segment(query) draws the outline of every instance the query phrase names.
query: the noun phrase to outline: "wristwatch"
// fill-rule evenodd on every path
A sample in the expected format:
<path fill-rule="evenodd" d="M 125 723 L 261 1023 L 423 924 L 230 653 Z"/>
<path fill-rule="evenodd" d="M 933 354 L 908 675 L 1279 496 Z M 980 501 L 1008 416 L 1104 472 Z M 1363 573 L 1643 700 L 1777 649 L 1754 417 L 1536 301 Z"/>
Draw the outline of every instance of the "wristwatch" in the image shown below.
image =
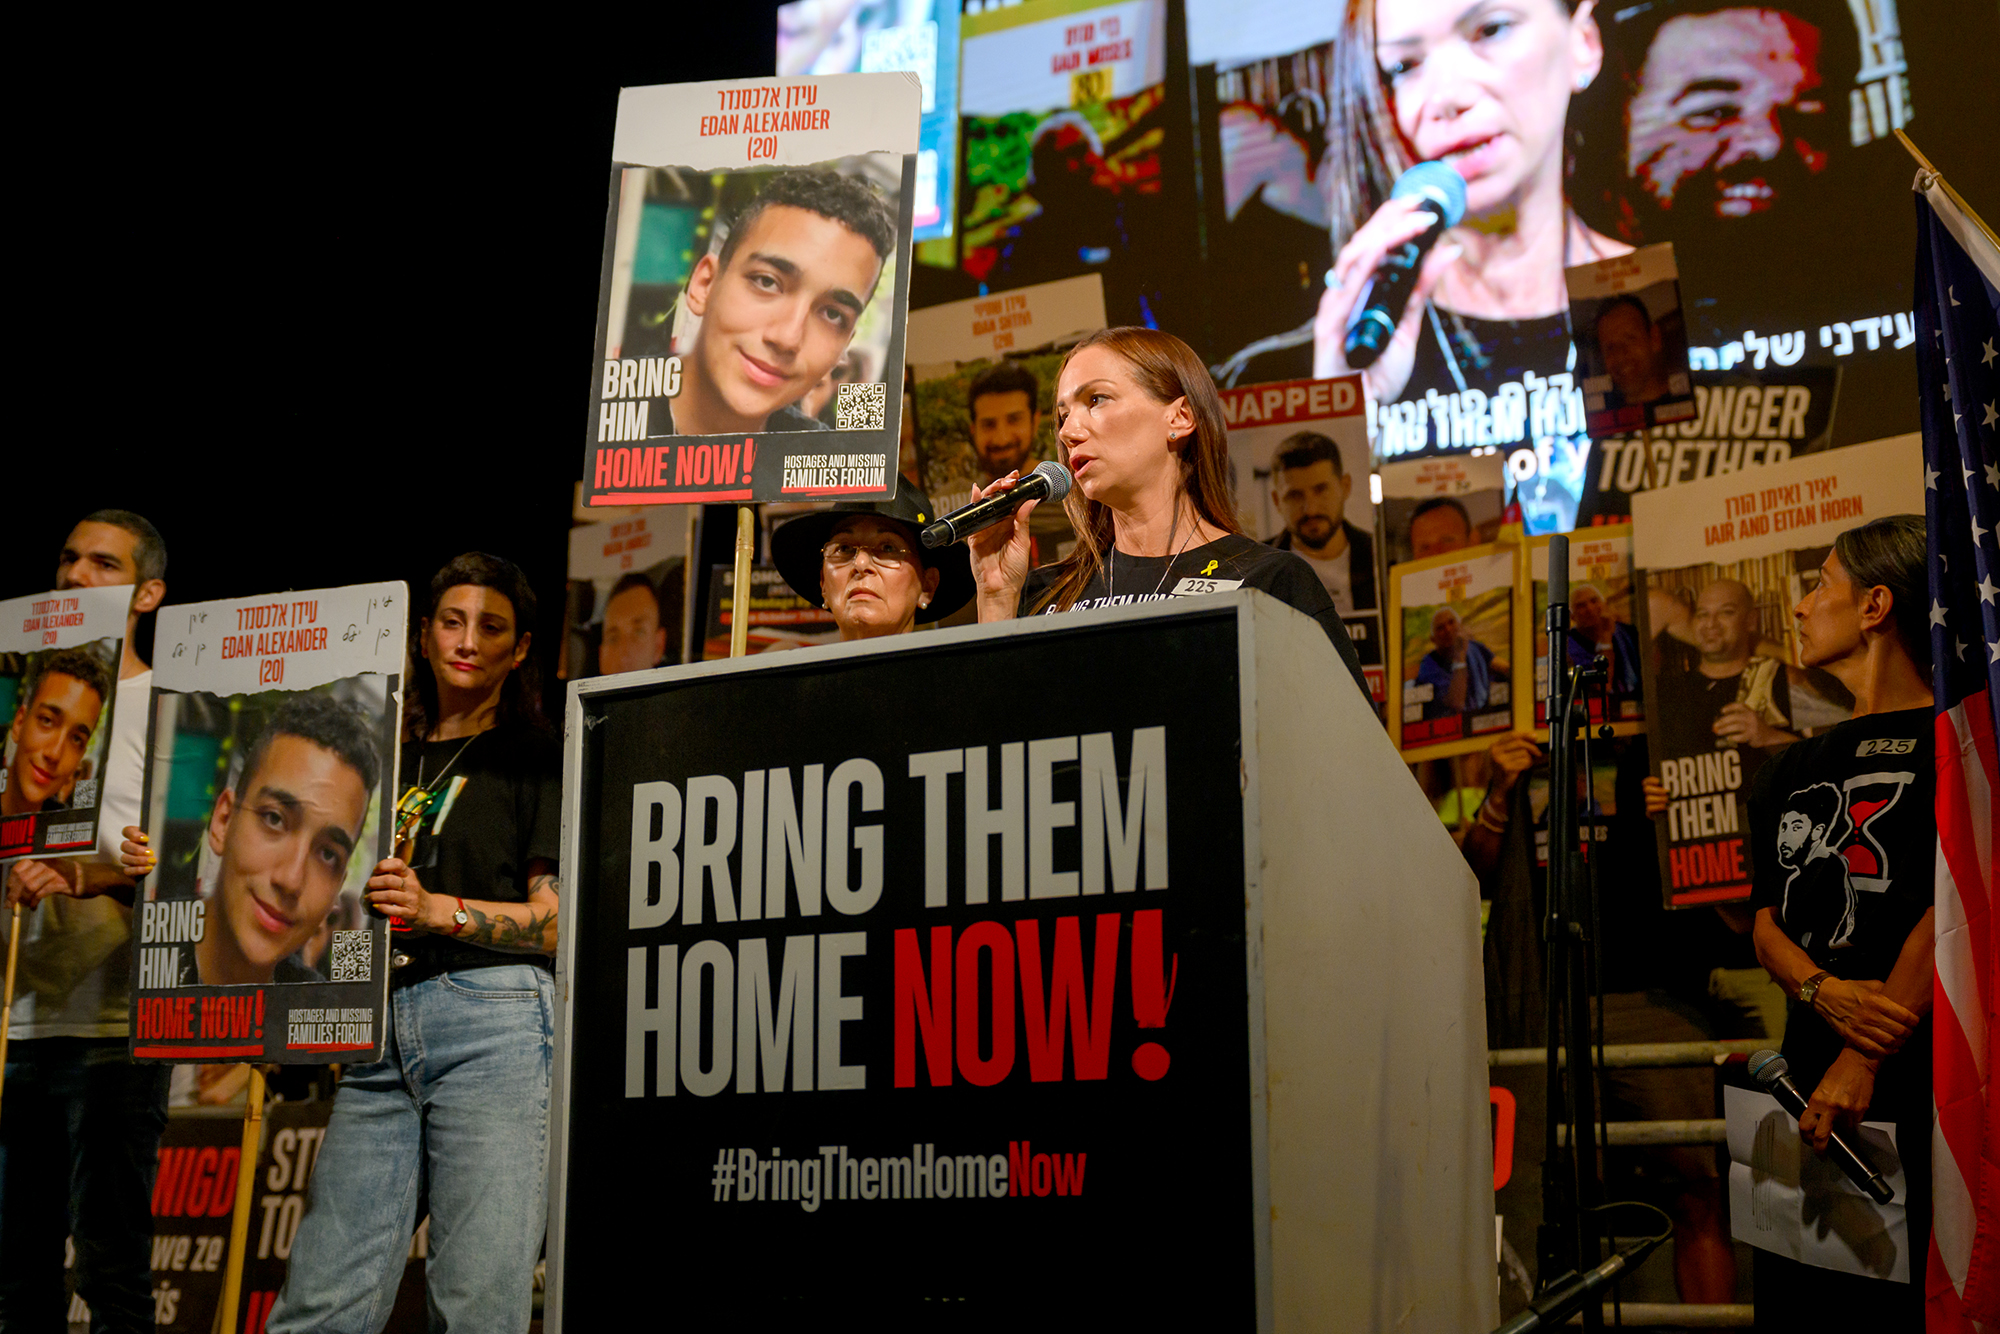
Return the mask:
<path fill-rule="evenodd" d="M 454 925 L 453 932 L 454 936 L 471 921 L 462 897 L 457 899 L 458 906 L 452 916 Z"/>
<path fill-rule="evenodd" d="M 1799 1000 L 1808 1006 L 1812 1005 L 1817 992 L 1824 981 L 1832 975 L 1823 969 L 1802 982 L 1797 994 Z"/>

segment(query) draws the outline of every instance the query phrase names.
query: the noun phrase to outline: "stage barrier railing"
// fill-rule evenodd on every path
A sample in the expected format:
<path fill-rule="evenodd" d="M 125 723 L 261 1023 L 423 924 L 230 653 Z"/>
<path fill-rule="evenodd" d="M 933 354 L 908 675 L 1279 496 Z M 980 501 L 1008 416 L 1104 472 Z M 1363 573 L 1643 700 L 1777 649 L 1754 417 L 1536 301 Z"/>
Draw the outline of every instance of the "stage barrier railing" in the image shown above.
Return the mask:
<path fill-rule="evenodd" d="M 1610 1327 L 1618 1320 L 1626 1330 L 1665 1329 L 1750 1328 L 1754 1325 L 1754 1306 L 1748 1303 L 1702 1304 L 1629 1301 L 1603 1307 L 1603 1322 Z M 1729 1040 L 1605 1045 L 1599 1068 L 1677 1068 L 1720 1066 L 1774 1044 L 1768 1039 Z M 1726 1122 L 1721 1117 L 1685 1120 L 1611 1121 L 1605 1124 L 1606 1147 L 1721 1144 L 1726 1142 Z M 1544 1066 L 1547 1056 L 1545 1047 L 1490 1050 L 1489 1068 Z M 1567 1126 L 1558 1128 L 1560 1141 L 1567 1145 Z M 1558 1049 L 1558 1061 L 1566 1063 L 1566 1050 Z M 1580 1324 L 1580 1316 L 1569 1323 Z"/>

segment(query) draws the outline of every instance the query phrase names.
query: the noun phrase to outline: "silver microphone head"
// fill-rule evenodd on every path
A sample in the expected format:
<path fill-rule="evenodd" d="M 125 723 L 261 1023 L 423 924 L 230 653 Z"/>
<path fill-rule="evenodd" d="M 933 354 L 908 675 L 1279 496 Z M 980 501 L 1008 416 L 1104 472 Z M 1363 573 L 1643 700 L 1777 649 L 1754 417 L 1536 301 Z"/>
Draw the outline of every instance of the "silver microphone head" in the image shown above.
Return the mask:
<path fill-rule="evenodd" d="M 1073 485 L 1073 475 L 1063 464 L 1053 461 L 1044 461 L 1032 470 L 1031 476 L 1038 474 L 1045 478 L 1050 488 L 1048 500 L 1053 501 L 1060 501 L 1064 499 Z"/>
<path fill-rule="evenodd" d="M 1765 1049 L 1752 1054 L 1748 1062 L 1748 1072 L 1755 1081 L 1767 1087 L 1774 1086 L 1778 1080 L 1786 1076 L 1789 1071 L 1788 1061 L 1776 1051 Z"/>

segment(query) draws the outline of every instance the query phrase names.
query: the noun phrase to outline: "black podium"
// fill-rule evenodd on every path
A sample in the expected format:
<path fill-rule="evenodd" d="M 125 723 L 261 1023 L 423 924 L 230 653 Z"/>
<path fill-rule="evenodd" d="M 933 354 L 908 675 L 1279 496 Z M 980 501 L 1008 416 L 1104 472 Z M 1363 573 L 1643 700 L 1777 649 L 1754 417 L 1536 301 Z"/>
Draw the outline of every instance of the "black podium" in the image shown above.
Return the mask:
<path fill-rule="evenodd" d="M 569 692 L 556 1092 L 552 1109 L 548 1329 L 625 1328 L 634 1312 L 772 1325 L 833 1316 L 887 1328 L 1025 1320 L 1056 1329 L 1164 1319 L 1175 1328 L 1468 1330 L 1496 1324 L 1490 1140 L 1476 893 L 1471 876 L 1316 623 L 1259 593 L 1244 592 L 579 681 Z"/>

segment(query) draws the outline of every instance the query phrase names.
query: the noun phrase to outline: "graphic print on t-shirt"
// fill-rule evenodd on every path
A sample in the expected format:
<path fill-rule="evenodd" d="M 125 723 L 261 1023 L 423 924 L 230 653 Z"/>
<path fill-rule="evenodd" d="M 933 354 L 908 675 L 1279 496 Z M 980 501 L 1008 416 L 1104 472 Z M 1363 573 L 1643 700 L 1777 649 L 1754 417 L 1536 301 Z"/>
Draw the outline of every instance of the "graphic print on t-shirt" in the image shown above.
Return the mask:
<path fill-rule="evenodd" d="M 1871 826 L 1898 803 L 1905 788 L 1917 778 L 1913 770 L 1852 775 L 1839 786 L 1817 781 L 1790 793 L 1783 802 L 1776 831 L 1776 860 L 1790 872 L 1784 886 L 1781 913 L 1782 921 L 1804 949 L 1839 949 L 1850 945 L 1858 917 L 1859 893 L 1886 893 L 1895 875 L 1889 852 Z"/>

